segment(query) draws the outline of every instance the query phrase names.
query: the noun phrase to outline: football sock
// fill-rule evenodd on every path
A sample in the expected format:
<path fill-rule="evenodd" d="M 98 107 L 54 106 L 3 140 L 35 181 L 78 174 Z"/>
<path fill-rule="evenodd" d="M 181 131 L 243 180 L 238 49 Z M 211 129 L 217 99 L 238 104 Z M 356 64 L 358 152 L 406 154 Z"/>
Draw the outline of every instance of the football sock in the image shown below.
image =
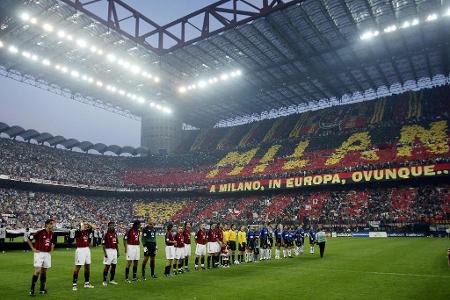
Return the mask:
<path fill-rule="evenodd" d="M 45 290 L 46 278 L 46 274 L 41 274 L 40 277 L 40 289 L 41 291 Z"/>
<path fill-rule="evenodd" d="M 114 279 L 116 269 L 116 265 L 114 264 L 112 264 L 111 268 L 110 277 L 110 281 L 113 281 Z"/>
<path fill-rule="evenodd" d="M 137 266 L 133 266 L 133 279 L 136 279 L 137 277 L 137 271 L 138 267 Z"/>
<path fill-rule="evenodd" d="M 125 277 L 127 281 L 129 277 L 129 267 L 126 267 L 125 273 Z"/>
<path fill-rule="evenodd" d="M 109 267 L 107 266 L 105 266 L 103 272 L 103 281 L 106 281 L 107 280 L 107 276 Z"/>
<path fill-rule="evenodd" d="M 204 267 L 205 257 L 202 256 L 201 259 L 201 263 L 202 267 Z"/>
<path fill-rule="evenodd" d="M 185 257 L 184 261 L 184 265 L 187 267 L 188 267 L 189 259 L 188 257 Z"/>
<path fill-rule="evenodd" d="M 150 261 L 151 275 L 154 276 L 155 274 L 155 261 L 154 259 L 150 259 Z"/>
<path fill-rule="evenodd" d="M 73 273 L 73 284 L 76 285 L 77 283 L 78 277 L 78 273 L 79 272 L 75 271 Z"/>
<path fill-rule="evenodd" d="M 197 266 L 198 268 L 199 259 L 197 256 L 195 259 L 195 266 Z"/>
<path fill-rule="evenodd" d="M 87 270 L 85 270 L 84 273 L 85 282 L 89 282 L 90 272 Z"/>
<path fill-rule="evenodd" d="M 210 268 L 211 262 L 211 256 L 208 256 L 207 259 L 207 267 Z"/>
<path fill-rule="evenodd" d="M 35 286 L 35 285 L 38 279 L 38 275 L 33 275 L 32 278 L 31 290 L 33 290 L 34 292 Z"/>
<path fill-rule="evenodd" d="M 142 275 L 142 277 L 145 277 L 145 267 L 147 267 L 143 264 L 141 269 Z"/>

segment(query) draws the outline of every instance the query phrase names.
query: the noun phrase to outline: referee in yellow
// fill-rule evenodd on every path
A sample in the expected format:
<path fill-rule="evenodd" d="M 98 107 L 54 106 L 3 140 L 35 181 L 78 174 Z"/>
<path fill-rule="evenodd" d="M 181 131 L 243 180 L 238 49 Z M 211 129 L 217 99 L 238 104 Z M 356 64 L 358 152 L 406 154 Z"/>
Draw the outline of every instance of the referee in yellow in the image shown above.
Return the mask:
<path fill-rule="evenodd" d="M 237 237 L 235 224 L 231 224 L 230 228 L 227 233 L 228 242 L 228 246 L 231 251 L 231 262 L 235 264 L 238 262 L 235 259 L 236 243 L 236 239 Z"/>
<path fill-rule="evenodd" d="M 246 250 L 247 239 L 246 236 L 245 226 L 241 226 L 237 236 L 239 254 L 238 255 L 238 263 L 243 263 L 244 261 L 244 254 Z"/>

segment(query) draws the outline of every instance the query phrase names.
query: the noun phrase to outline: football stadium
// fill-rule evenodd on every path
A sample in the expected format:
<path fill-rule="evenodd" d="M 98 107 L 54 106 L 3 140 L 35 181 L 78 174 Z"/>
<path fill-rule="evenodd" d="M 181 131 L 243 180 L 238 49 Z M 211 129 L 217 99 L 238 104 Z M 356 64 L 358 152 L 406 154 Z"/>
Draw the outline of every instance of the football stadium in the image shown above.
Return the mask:
<path fill-rule="evenodd" d="M 450 0 L 0 0 L 0 299 L 278 299 L 450 299 Z"/>

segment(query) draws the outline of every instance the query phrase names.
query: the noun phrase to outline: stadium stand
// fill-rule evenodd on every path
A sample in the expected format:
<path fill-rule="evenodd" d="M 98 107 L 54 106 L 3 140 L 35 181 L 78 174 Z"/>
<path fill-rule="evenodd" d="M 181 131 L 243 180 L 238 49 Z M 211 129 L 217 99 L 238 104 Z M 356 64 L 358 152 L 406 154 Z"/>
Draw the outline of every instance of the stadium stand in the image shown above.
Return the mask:
<path fill-rule="evenodd" d="M 300 191 L 293 193 L 256 197 L 252 195 L 239 197 L 231 196 L 219 198 L 207 197 L 182 197 L 175 199 L 157 199 L 146 197 L 137 198 L 102 196 L 78 196 L 69 194 L 25 191 L 4 188 L 0 189 L 0 202 L 2 213 L 14 215 L 14 228 L 38 228 L 47 217 L 54 217 L 60 227 L 69 228 L 77 224 L 82 219 L 103 228 L 109 220 L 106 215 L 117 220 L 119 230 L 123 231 L 133 218 L 152 218 L 161 224 L 191 220 L 195 223 L 224 220 L 238 224 L 260 224 L 264 221 L 313 224 L 319 224 L 330 227 L 363 228 L 368 227 L 371 221 L 379 221 L 383 226 L 402 227 L 416 223 L 429 223 L 433 224 L 450 219 L 450 186 L 446 184 L 439 185 L 425 185 L 418 187 L 407 186 L 398 188 L 380 187 L 354 190 L 310 191 Z"/>
<path fill-rule="evenodd" d="M 4 187 L 0 192 L 2 213 L 16 216 L 16 226 L 37 227 L 37 222 L 51 216 L 55 217 L 63 228 L 73 226 L 73 222 L 81 218 L 102 226 L 108 221 L 105 216 L 114 216 L 122 228 L 133 218 L 153 218 L 162 225 L 167 222 L 224 220 L 239 223 L 256 223 L 268 220 L 273 221 L 313 222 L 333 226 L 367 226 L 371 220 L 387 224 L 410 224 L 416 222 L 434 223 L 450 219 L 449 185 L 439 183 L 417 187 L 404 182 L 401 188 L 382 184 L 376 188 L 363 186 L 341 190 L 301 191 L 280 192 L 269 195 L 221 195 L 220 197 L 204 194 L 208 184 L 315 174 L 450 162 L 448 126 L 450 105 L 447 87 L 408 93 L 361 104 L 355 104 L 334 108 L 332 113 L 327 109 L 258 122 L 240 126 L 188 132 L 178 150 L 189 151 L 168 156 L 150 154 L 139 157 L 98 155 L 65 150 L 54 144 L 36 143 L 29 130 L 28 142 L 18 140 L 10 127 L 4 125 L 2 131 L 11 138 L 0 138 L 0 173 L 3 181 L 13 180 L 22 181 L 37 179 L 70 184 L 74 187 L 108 186 L 118 188 L 133 188 L 138 191 L 150 187 L 175 187 L 188 190 L 195 193 L 178 196 L 174 199 L 164 195 L 154 196 L 127 196 L 117 193 L 112 196 L 74 196 L 65 192 L 21 191 Z M 62 145 L 68 145 L 67 140 L 61 140 Z M 433 107 L 426 104 L 433 100 Z"/>
<path fill-rule="evenodd" d="M 4 138 L 0 140 L 0 174 L 26 178 L 32 177 L 66 183 L 104 186 L 141 188 L 150 187 L 204 187 L 211 183 L 264 178 L 276 175 L 280 177 L 341 171 L 401 166 L 421 162 L 449 162 L 448 130 L 449 108 L 448 86 L 429 90 L 408 93 L 361 104 L 346 105 L 335 109 L 333 114 L 327 109 L 229 128 L 210 129 L 194 134 L 188 130 L 189 138 L 183 139 L 179 149 L 190 149 L 190 151 L 173 155 L 149 155 L 145 157 L 123 157 L 87 154 L 70 151 Z M 433 100 L 433 106 L 427 104 Z"/>

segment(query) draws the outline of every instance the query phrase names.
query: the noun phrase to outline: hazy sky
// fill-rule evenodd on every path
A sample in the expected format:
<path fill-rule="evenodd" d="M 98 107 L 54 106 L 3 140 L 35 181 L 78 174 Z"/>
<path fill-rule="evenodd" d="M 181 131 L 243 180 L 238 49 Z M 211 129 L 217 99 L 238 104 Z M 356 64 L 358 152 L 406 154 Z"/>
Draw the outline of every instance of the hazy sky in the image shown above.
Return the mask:
<path fill-rule="evenodd" d="M 7 78 L 0 77 L 0 102 L 2 109 L 0 109 L 0 121 L 12 125 L 18 125 L 28 129 L 35 129 L 41 132 L 47 132 L 57 135 L 62 135 L 68 138 L 75 138 L 81 141 L 87 140 L 95 143 L 100 142 L 108 144 L 139 146 L 140 140 L 140 122 L 129 119 L 86 104 L 83 104 Z M 123 0 L 130 5 L 139 10 L 151 19 L 162 25 L 216 1 L 207 0 Z"/>

